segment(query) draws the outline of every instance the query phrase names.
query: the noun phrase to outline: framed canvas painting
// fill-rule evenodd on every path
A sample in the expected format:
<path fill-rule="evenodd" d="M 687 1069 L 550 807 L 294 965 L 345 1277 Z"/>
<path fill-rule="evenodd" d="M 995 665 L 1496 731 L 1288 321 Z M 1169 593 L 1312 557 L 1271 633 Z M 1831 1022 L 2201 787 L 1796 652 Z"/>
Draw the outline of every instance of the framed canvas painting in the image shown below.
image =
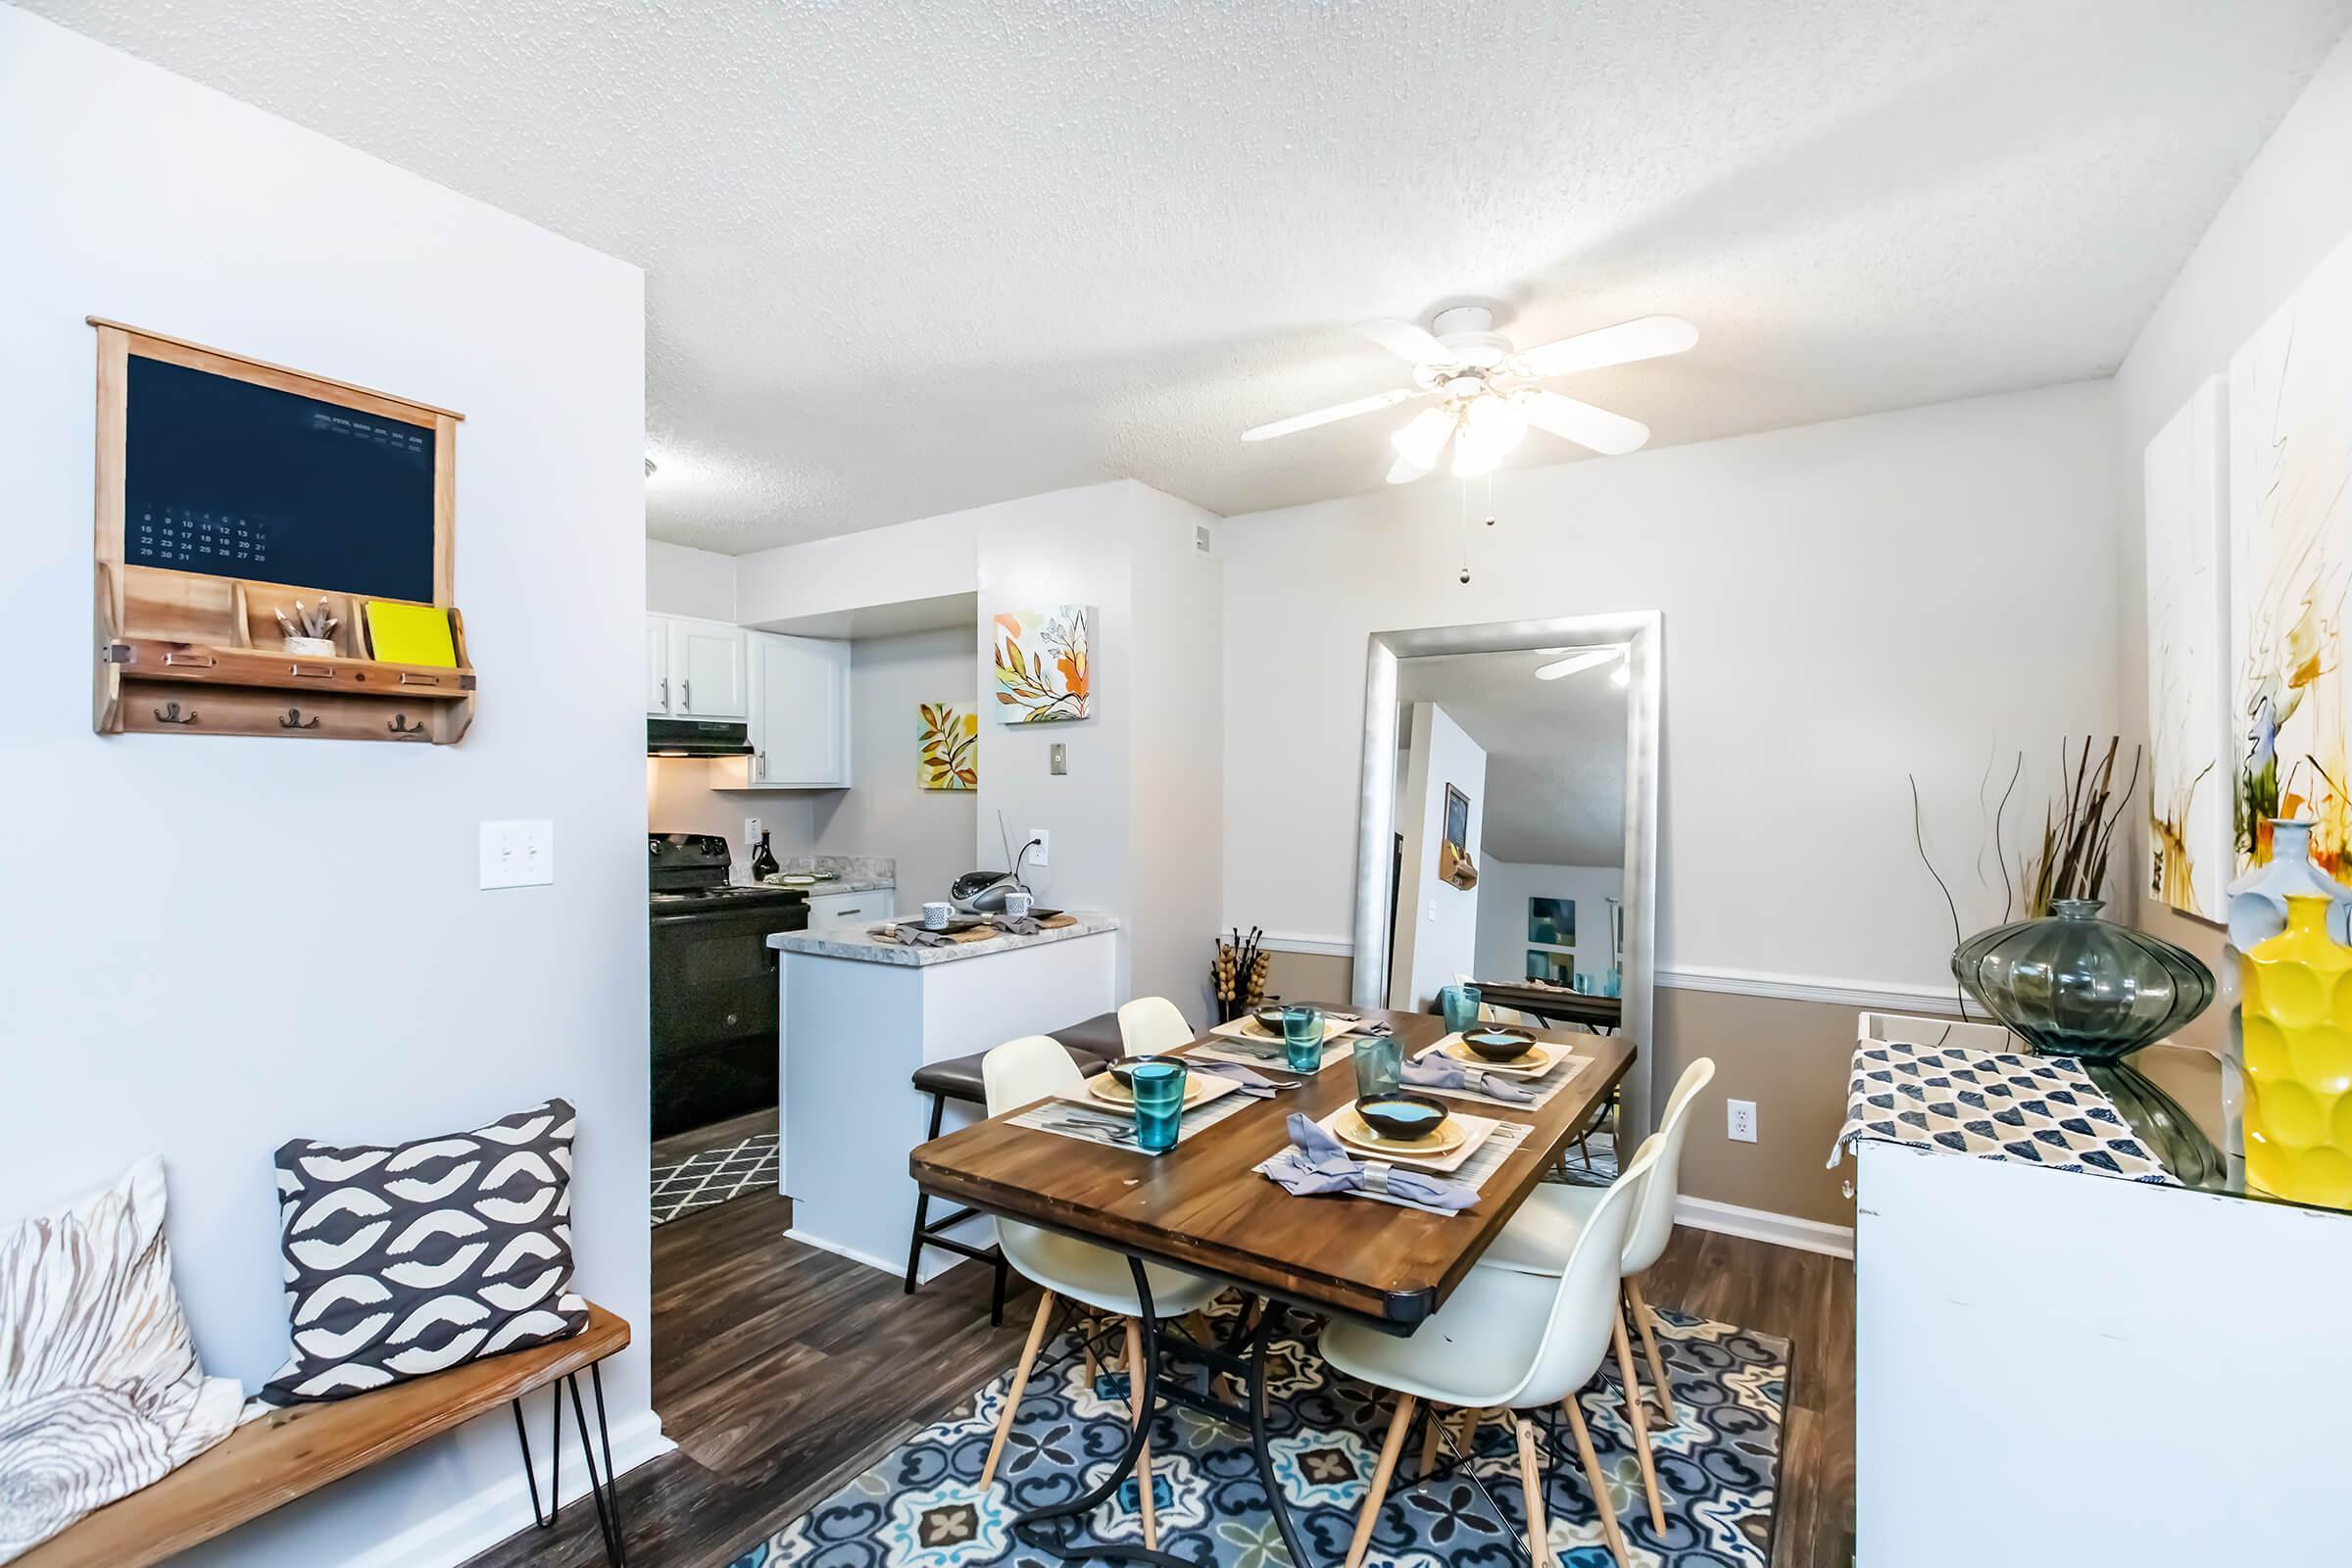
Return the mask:
<path fill-rule="evenodd" d="M 2311 858 L 2332 876 L 2343 874 L 2352 841 L 2352 750 L 2347 741 L 2346 597 L 2352 585 L 2352 239 L 2340 245 L 2231 360 L 2229 378 L 2230 625 L 2234 861 L 2239 869 L 2268 860 L 2270 818 L 2312 819 Z"/>
<path fill-rule="evenodd" d="M 924 703 L 918 705 L 918 787 L 927 791 L 968 791 L 977 789 L 977 713 L 950 703 Z"/>
<path fill-rule="evenodd" d="M 1537 896 L 1530 896 L 1527 939 L 1530 943 L 1571 948 L 1576 947 L 1576 906 L 1574 900 Z"/>
<path fill-rule="evenodd" d="M 1091 657 L 1095 612 L 1092 607 L 1067 605 L 1048 609 L 998 613 L 993 622 L 997 713 L 1002 723 L 1018 724 L 1083 720 L 1092 714 Z"/>
<path fill-rule="evenodd" d="M 2233 875 L 2231 728 L 2227 716 L 2229 526 L 2227 389 L 2220 377 L 2208 379 L 2148 445 L 2143 457 L 2149 720 L 2151 753 L 2147 892 L 2180 913 L 2218 921 L 2225 913 L 2225 889 Z"/>

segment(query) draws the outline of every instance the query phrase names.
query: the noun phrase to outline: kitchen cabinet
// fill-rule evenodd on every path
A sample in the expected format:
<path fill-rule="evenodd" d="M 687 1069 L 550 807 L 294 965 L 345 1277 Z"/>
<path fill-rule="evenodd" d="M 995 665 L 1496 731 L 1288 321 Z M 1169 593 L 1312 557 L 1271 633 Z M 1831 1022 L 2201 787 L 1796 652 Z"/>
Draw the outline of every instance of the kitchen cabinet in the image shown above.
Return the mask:
<path fill-rule="evenodd" d="M 714 770 L 713 786 L 732 789 L 807 789 L 850 787 L 850 682 L 851 643 L 752 631 L 745 633 L 748 670 L 749 739 L 755 754 Z"/>
<path fill-rule="evenodd" d="M 745 630 L 729 623 L 649 613 L 646 632 L 647 709 L 649 716 L 708 719 L 746 719 L 749 715 Z"/>
<path fill-rule="evenodd" d="M 808 929 L 814 930 L 828 926 L 875 924 L 895 917 L 895 892 L 891 889 L 883 888 L 858 892 L 811 893 L 808 900 Z"/>

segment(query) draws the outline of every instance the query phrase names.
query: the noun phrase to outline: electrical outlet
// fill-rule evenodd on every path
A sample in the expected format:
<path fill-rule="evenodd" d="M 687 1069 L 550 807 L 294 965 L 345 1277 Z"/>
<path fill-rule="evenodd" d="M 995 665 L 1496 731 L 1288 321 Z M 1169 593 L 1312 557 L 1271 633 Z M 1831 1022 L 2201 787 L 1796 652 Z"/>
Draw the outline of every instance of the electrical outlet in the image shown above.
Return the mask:
<path fill-rule="evenodd" d="M 1050 866 L 1050 831 L 1045 828 L 1032 828 L 1027 837 L 1036 846 L 1028 852 L 1025 864 L 1039 866 Z"/>
<path fill-rule="evenodd" d="M 762 830 L 762 822 L 759 816 L 747 816 L 744 820 L 744 843 L 747 850 L 758 845 Z"/>
<path fill-rule="evenodd" d="M 479 887 L 486 890 L 553 884 L 553 821 L 542 819 L 485 821 L 479 824 Z"/>
<path fill-rule="evenodd" d="M 1755 1102 L 1738 1100 L 1727 1100 L 1727 1135 L 1730 1140 L 1752 1144 L 1757 1141 L 1757 1114 Z"/>

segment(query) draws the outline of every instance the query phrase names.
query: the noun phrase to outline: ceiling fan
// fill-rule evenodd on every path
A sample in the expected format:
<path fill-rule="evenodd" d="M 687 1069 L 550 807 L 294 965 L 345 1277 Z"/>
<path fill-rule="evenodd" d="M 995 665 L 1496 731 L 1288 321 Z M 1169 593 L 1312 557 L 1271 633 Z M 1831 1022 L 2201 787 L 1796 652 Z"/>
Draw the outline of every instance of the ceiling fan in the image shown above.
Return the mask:
<path fill-rule="evenodd" d="M 1257 426 L 1242 433 L 1245 441 L 1266 440 L 1406 403 L 1436 399 L 1390 437 L 1398 457 L 1387 475 L 1389 483 L 1406 483 L 1430 472 L 1452 442 L 1452 473 L 1466 477 L 1493 471 L 1531 425 L 1603 455 L 1629 454 L 1645 444 L 1650 430 L 1642 422 L 1534 385 L 1558 375 L 1681 353 L 1696 344 L 1696 328 L 1671 316 L 1648 316 L 1521 351 L 1493 329 L 1493 315 L 1486 307 L 1462 306 L 1438 312 L 1427 327 L 1392 318 L 1361 322 L 1355 330 L 1411 364 L 1413 385 Z"/>

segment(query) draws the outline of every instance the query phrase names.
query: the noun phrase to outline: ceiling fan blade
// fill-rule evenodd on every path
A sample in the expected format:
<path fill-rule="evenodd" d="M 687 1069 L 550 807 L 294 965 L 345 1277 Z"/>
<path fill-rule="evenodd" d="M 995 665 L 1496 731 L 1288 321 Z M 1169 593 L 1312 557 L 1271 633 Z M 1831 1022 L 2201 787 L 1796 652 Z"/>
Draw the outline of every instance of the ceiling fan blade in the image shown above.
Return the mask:
<path fill-rule="evenodd" d="M 1554 435 L 1607 456 L 1624 455 L 1640 449 L 1648 440 L 1649 428 L 1642 422 L 1552 392 L 1539 390 L 1520 394 L 1513 400 L 1528 422 Z"/>
<path fill-rule="evenodd" d="M 1388 392 L 1256 426 L 1245 431 L 1240 439 L 1251 442 L 1270 439 L 1343 419 L 1379 411 L 1423 394 L 1410 389 L 1396 389 Z"/>
<path fill-rule="evenodd" d="M 1446 366 L 1458 363 L 1460 358 L 1442 341 L 1422 326 L 1415 323 L 1393 319 L 1375 319 L 1356 323 L 1354 330 L 1414 366 Z"/>
<path fill-rule="evenodd" d="M 1692 347 L 1697 340 L 1697 329 L 1686 320 L 1668 316 L 1648 316 L 1521 351 L 1517 357 L 1531 376 L 1546 377 L 1681 353 Z"/>

